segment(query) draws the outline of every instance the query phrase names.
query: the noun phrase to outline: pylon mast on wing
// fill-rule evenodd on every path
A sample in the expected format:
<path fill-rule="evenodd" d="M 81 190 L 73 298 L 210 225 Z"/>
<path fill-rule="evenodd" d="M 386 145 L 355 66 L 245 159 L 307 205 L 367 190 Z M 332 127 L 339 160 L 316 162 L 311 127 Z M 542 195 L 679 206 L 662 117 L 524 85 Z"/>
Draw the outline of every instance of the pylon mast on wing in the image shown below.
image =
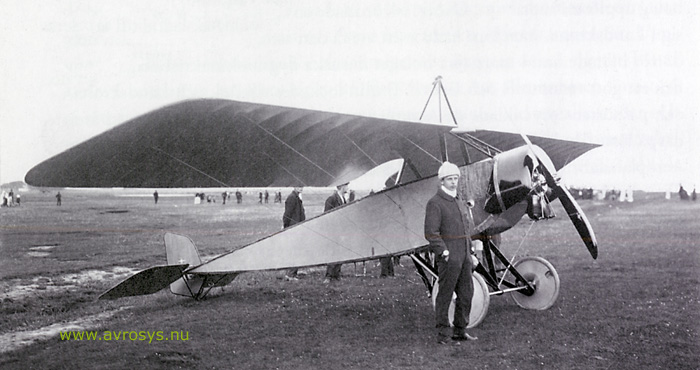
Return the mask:
<path fill-rule="evenodd" d="M 435 91 L 437 90 L 439 124 L 442 123 L 442 98 L 444 97 L 455 127 L 459 126 L 455 115 L 442 82 L 442 76 L 437 76 L 433 82 L 433 86 L 419 119 L 422 120 Z M 492 158 L 497 154 L 502 152 L 499 149 L 467 133 L 462 133 L 460 136 L 450 133 L 453 136 L 458 139 L 463 143 L 470 146 L 485 155 Z M 445 135 L 442 135 L 440 145 L 443 157 L 443 161 L 447 161 L 449 159 L 447 153 Z M 471 163 L 471 161 L 468 157 L 467 163 Z M 468 156 L 468 152 L 464 151 L 465 155 Z"/>

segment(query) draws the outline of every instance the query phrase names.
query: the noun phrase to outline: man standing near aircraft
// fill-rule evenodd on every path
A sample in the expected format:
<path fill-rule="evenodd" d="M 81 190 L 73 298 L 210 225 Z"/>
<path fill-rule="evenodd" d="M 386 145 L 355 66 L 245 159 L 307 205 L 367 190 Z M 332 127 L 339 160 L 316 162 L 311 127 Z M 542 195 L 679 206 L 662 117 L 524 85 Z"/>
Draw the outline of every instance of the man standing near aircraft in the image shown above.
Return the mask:
<path fill-rule="evenodd" d="M 438 343 L 445 344 L 450 336 L 449 308 L 454 292 L 457 296 L 451 338 L 457 341 L 478 339 L 466 333 L 466 328 L 468 324 L 473 292 L 472 272 L 475 265 L 478 261 L 475 256 L 470 237 L 469 217 L 462 200 L 458 198 L 457 189 L 460 173 L 459 168 L 454 164 L 445 161 L 439 169 L 438 174 L 441 184 L 436 195 L 427 202 L 424 228 L 426 237 L 437 260 L 439 287 L 435 303 L 437 338 Z"/>
<path fill-rule="evenodd" d="M 285 210 L 283 216 L 283 229 L 301 222 L 305 220 L 305 212 L 302 200 L 302 195 L 303 187 L 297 185 L 287 198 L 285 202 Z M 293 280 L 297 280 L 298 267 L 288 270 L 285 279 L 289 281 Z M 261 195 L 261 202 L 262 200 L 262 192 Z"/>
<path fill-rule="evenodd" d="M 337 190 L 330 196 L 326 199 L 324 208 L 324 212 L 328 212 L 332 209 L 340 206 L 346 204 L 345 194 L 347 193 L 348 189 L 348 183 L 337 186 Z M 342 264 L 329 264 L 326 271 L 324 283 L 328 283 L 332 280 L 340 280 L 341 268 Z"/>

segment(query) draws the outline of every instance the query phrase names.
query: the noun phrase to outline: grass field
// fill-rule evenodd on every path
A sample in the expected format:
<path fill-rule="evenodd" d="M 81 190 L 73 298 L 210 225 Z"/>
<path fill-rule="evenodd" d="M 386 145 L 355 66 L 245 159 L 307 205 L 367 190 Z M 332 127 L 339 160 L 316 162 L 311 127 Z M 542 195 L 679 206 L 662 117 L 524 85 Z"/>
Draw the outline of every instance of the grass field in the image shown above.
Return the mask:
<path fill-rule="evenodd" d="M 599 260 L 592 260 L 560 206 L 557 219 L 539 222 L 528 232 L 530 221 L 526 219 L 504 235 L 503 250 L 508 254 L 543 256 L 555 266 L 562 281 L 558 301 L 548 311 L 523 311 L 508 296 L 492 296 L 488 316 L 472 333 L 481 338 L 476 342 L 440 346 L 434 343 L 432 308 L 424 287 L 408 258 L 404 257 L 394 279 L 380 279 L 375 261 L 367 262 L 367 276 L 354 276 L 353 264 L 343 265 L 343 278 L 338 284 L 322 285 L 323 268 L 308 269 L 308 275 L 296 282 L 283 281 L 281 271 L 243 274 L 224 289 L 216 289 L 203 302 L 161 293 L 112 301 L 97 301 L 97 296 L 133 271 L 166 263 L 162 235 L 170 231 L 192 237 L 204 259 L 246 244 L 281 228 L 282 204 L 259 205 L 249 194 L 243 204 L 192 204 L 191 198 L 166 193 L 155 206 L 149 193 L 124 190 L 104 191 L 63 190 L 63 205 L 57 208 L 53 192 L 22 192 L 22 207 L 0 208 L 0 368 L 69 368 L 120 369 L 135 365 L 145 368 L 248 369 L 326 369 L 330 368 L 401 369 L 699 369 L 700 361 L 700 205 L 694 202 L 666 201 L 660 194 L 638 194 L 634 203 L 580 201 L 600 240 Z M 178 332 L 188 340 L 60 340 L 59 330 L 94 330 L 104 337 L 104 332 Z M 320 214 L 326 193 L 304 193 L 308 216 Z"/>

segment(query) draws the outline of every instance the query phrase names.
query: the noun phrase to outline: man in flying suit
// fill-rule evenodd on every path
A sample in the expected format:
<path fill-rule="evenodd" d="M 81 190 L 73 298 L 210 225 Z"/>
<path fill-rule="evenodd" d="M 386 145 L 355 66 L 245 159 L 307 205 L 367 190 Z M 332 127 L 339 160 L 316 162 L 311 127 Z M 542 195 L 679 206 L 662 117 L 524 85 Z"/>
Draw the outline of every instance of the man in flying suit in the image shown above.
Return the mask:
<path fill-rule="evenodd" d="M 468 324 L 473 292 L 472 272 L 478 261 L 475 256 L 470 237 L 470 224 L 466 207 L 459 198 L 457 192 L 457 187 L 460 175 L 460 171 L 457 166 L 446 161 L 439 169 L 438 174 L 441 185 L 436 194 L 427 203 L 424 227 L 425 235 L 436 258 L 438 270 L 438 281 L 439 287 L 435 304 L 437 339 L 438 343 L 444 344 L 450 339 L 457 341 L 478 339 L 466 333 L 466 328 Z M 453 296 L 453 291 L 457 295 L 454 314 L 453 327 L 451 331 L 448 312 Z"/>
<path fill-rule="evenodd" d="M 295 224 L 305 221 L 305 211 L 302 200 L 302 195 L 303 187 L 297 185 L 285 200 L 285 210 L 283 216 L 283 228 L 286 228 Z M 298 268 L 292 268 L 286 273 L 285 279 L 289 281 L 298 280 L 297 276 Z"/>

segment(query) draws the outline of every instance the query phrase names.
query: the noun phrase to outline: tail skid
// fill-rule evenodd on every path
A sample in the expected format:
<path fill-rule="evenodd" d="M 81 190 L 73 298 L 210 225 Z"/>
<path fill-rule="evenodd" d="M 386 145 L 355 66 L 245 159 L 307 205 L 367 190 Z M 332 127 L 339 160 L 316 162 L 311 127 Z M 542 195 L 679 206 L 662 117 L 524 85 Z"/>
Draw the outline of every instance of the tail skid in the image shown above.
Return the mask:
<path fill-rule="evenodd" d="M 107 300 L 131 296 L 153 294 L 169 286 L 172 294 L 187 296 L 197 299 L 204 298 L 213 287 L 223 286 L 230 283 L 239 273 L 215 274 L 188 274 L 187 271 L 193 267 L 201 265 L 201 259 L 194 244 L 188 237 L 167 232 L 164 237 L 168 265 L 162 266 L 155 266 L 142 271 L 128 278 L 98 297 Z"/>
<path fill-rule="evenodd" d="M 228 285 L 238 274 L 237 273 L 212 275 L 196 274 L 190 274 L 184 273 L 181 278 L 175 281 L 170 284 L 170 290 L 173 294 L 191 297 L 195 299 L 199 299 L 204 298 L 213 287 Z M 169 265 L 174 265 L 186 263 L 192 268 L 202 264 L 201 259 L 195 245 L 192 240 L 185 236 L 170 233 L 166 233 L 164 237 L 166 248 L 167 259 Z"/>

